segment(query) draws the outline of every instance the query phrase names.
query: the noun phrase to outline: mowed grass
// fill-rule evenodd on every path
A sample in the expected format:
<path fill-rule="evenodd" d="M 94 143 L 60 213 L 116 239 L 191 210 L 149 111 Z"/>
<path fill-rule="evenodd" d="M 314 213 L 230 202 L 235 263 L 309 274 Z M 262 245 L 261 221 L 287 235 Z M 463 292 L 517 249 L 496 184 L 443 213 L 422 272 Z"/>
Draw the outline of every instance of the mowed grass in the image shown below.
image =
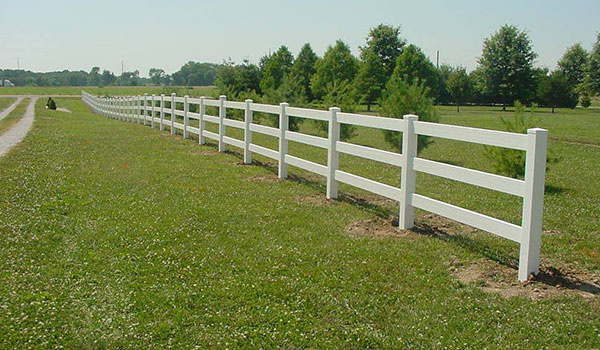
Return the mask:
<path fill-rule="evenodd" d="M 596 186 L 600 169 L 600 110 L 559 109 L 553 114 L 547 109 L 538 109 L 535 115 L 536 125 L 548 129 L 550 137 L 549 150 L 553 162 L 548 164 L 544 213 L 544 231 L 542 253 L 542 264 L 600 271 L 600 186 Z M 520 225 L 522 202 L 520 198 L 433 176 L 419 173 L 417 179 L 417 192 L 453 204 L 515 223 Z M 493 165 L 487 157 L 483 146 L 438 138 L 434 138 L 434 143 L 422 152 L 419 157 L 494 173 Z M 463 108 L 459 114 L 451 107 L 440 107 L 442 123 L 494 129 L 502 129 L 501 117 L 512 119 L 513 111 L 503 112 L 499 108 L 482 107 Z M 342 170 L 399 187 L 400 179 L 399 168 L 342 154 L 340 164 Z M 514 265 L 518 259 L 518 252 L 514 244 L 487 234 L 479 234 L 469 238 L 473 244 L 487 251 L 490 258 Z M 357 135 L 350 141 L 354 143 L 394 151 L 384 140 L 381 131 L 369 128 L 357 128 Z M 290 154 L 326 165 L 326 150 L 290 142 Z M 276 138 L 255 134 L 253 142 L 274 149 L 278 147 Z M 325 193 L 325 181 L 321 178 L 302 171 L 296 171 L 302 176 L 311 180 L 311 185 Z M 392 203 L 379 208 L 379 214 L 387 217 L 397 215 L 397 206 Z M 318 132 L 313 123 L 309 121 L 301 124 L 301 132 L 324 136 Z M 363 196 L 370 196 L 365 192 L 342 184 L 342 193 Z M 227 134 L 242 139 L 242 131 L 228 127 Z M 274 125 L 274 118 L 258 118 L 262 123 Z M 208 113 L 218 116 L 216 108 L 206 108 Z M 210 131 L 217 132 L 216 126 L 208 123 Z M 197 121 L 191 121 L 192 126 L 197 127 Z"/>
<path fill-rule="evenodd" d="M 15 101 L 15 98 L 0 97 L 0 112 L 10 105 Z"/>
<path fill-rule="evenodd" d="M 35 126 L 25 140 L 0 161 L 0 325 L 0 347 L 139 348 L 227 348 L 517 348 L 599 348 L 600 309 L 597 304 L 570 295 L 535 301 L 521 297 L 508 299 L 456 281 L 445 263 L 456 258 L 466 265 L 489 254 L 477 240 L 517 257 L 516 248 L 482 234 L 449 241 L 429 236 L 375 238 L 349 236 L 343 228 L 357 220 L 375 218 L 381 210 L 369 210 L 345 200 L 319 205 L 302 199 L 324 196 L 320 179 L 277 181 L 248 181 L 274 177 L 270 167 L 239 165 L 239 154 L 216 154 L 214 145 L 205 146 L 138 125 L 114 121 L 91 113 L 79 100 L 58 99 L 58 104 L 75 112 L 57 114 L 43 108 L 45 101 L 38 101 Z M 364 166 L 361 170 L 377 177 L 391 175 L 390 169 Z M 442 156 L 443 143 L 429 148 L 429 157 Z M 357 142 L 375 142 L 375 134 L 361 133 Z M 451 152 L 454 157 L 475 158 L 459 149 Z M 469 201 L 468 193 L 441 194 Z M 312 158 L 309 149 L 291 148 Z M 361 167 L 347 159 L 357 172 Z"/>
<path fill-rule="evenodd" d="M 21 118 L 25 112 L 26 108 L 29 103 L 29 99 L 24 98 L 14 110 L 7 116 L 0 121 L 0 135 L 4 134 L 12 128 Z"/>

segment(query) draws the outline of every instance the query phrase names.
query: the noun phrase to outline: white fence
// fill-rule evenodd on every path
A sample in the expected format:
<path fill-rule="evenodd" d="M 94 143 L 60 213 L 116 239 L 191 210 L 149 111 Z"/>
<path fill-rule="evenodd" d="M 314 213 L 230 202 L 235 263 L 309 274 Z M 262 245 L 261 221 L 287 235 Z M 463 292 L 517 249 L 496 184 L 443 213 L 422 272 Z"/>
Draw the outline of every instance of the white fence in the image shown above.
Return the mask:
<path fill-rule="evenodd" d="M 204 144 L 206 138 L 217 140 L 219 152 L 225 151 L 228 144 L 243 149 L 245 163 L 251 163 L 253 152 L 278 161 L 278 178 L 287 178 L 287 164 L 324 176 L 327 181 L 327 198 L 336 198 L 338 194 L 338 182 L 345 183 L 397 201 L 400 205 L 399 226 L 405 230 L 414 226 L 414 208 L 419 208 L 457 221 L 508 239 L 520 244 L 520 254 L 518 280 L 525 281 L 530 273 L 537 274 L 539 270 L 547 141 L 547 131 L 539 128 L 529 129 L 527 134 L 520 134 L 418 121 L 418 116 L 406 115 L 401 119 L 386 118 L 340 112 L 340 108 L 332 107 L 328 111 L 289 107 L 287 103 L 272 105 L 253 103 L 251 99 L 244 102 L 227 101 L 225 96 L 216 99 L 153 95 L 101 98 L 82 92 L 82 99 L 96 112 L 114 119 L 159 127 L 162 131 L 167 125 L 173 135 L 177 129 L 182 130 L 183 138 L 188 138 L 190 133 L 198 135 L 200 144 Z M 526 151 L 526 168 L 524 181 L 429 160 L 417 157 L 417 134 Z M 417 171 L 521 197 L 523 201 L 521 226 L 507 222 L 415 193 Z M 401 154 L 340 141 L 340 123 L 403 132 Z M 339 170 L 339 153 L 348 154 L 401 167 L 401 188 L 394 187 Z M 288 116 L 325 121 L 329 124 L 328 138 L 317 137 L 288 130 Z M 328 154 L 327 166 L 313 162 L 288 154 L 288 141 L 294 141 L 326 149 Z M 279 116 L 279 129 L 253 123 L 253 112 L 271 113 Z M 252 143 L 252 133 L 264 134 L 278 138 L 280 143 L 277 151 Z M 226 135 L 226 126 L 244 130 L 244 141 Z M 227 118 L 227 109 L 244 110 L 245 120 L 240 121 Z M 206 115 L 206 106 L 218 107 L 219 116 Z M 218 134 L 205 129 L 206 122 L 218 124 Z M 189 105 L 199 105 L 198 113 L 189 112 Z M 190 118 L 200 121 L 197 128 L 189 125 Z M 183 124 L 176 122 L 176 116 L 183 117 Z M 177 109 L 177 103 L 183 104 L 183 110 Z"/>

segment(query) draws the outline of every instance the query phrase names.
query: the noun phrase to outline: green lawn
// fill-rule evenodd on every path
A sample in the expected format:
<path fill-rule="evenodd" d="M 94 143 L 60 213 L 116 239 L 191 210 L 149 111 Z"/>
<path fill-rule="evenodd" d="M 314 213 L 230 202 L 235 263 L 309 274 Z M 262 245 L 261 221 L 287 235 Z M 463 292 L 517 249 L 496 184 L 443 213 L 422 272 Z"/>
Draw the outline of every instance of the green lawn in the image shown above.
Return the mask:
<path fill-rule="evenodd" d="M 57 104 L 73 111 L 73 115 L 45 110 L 43 100 L 38 101 L 35 127 L 21 144 L 0 160 L 0 322 L 0 348 L 53 347 L 59 344 L 67 348 L 190 348 L 194 346 L 226 348 L 493 348 L 600 348 L 600 306 L 597 295 L 592 301 L 573 295 L 531 300 L 524 297 L 507 298 L 455 280 L 447 263 L 458 260 L 460 266 L 486 259 L 513 266 L 518 256 L 517 245 L 481 232 L 468 231 L 449 237 L 413 234 L 395 237 L 350 236 L 344 228 L 355 221 L 396 215 L 397 207 L 343 185 L 340 191 L 372 200 L 374 204 L 347 199 L 325 203 L 314 200 L 324 196 L 324 180 L 292 168 L 290 181 L 275 181 L 272 166 L 241 166 L 239 153 L 216 154 L 214 145 L 203 146 L 160 131 L 91 114 L 86 106 L 76 99 L 57 99 Z M 576 128 L 562 131 L 556 117 L 594 125 L 596 114 L 569 117 L 560 113 L 540 116 L 553 137 L 550 148 L 563 159 L 549 168 L 544 228 L 561 232 L 544 237 L 542 263 L 598 272 L 600 191 L 596 185 L 600 166 L 599 148 L 560 140 L 578 141 Z M 419 176 L 417 192 L 517 222 L 520 200 L 429 176 Z M 460 142 L 438 140 L 421 156 L 490 171 L 481 150 Z M 342 169 L 397 185 L 399 170 L 351 157 L 341 157 Z M 442 109 L 442 122 L 498 128 L 497 111 L 476 110 L 457 115 Z M 363 128 L 353 142 L 386 148 L 379 131 Z M 323 163 L 325 152 L 291 143 L 290 152 Z M 256 142 L 273 147 L 276 140 L 255 135 Z M 595 130 L 587 130 L 581 141 L 593 140 Z M 306 122 L 302 130 L 315 133 L 314 127 Z"/>
<path fill-rule="evenodd" d="M 0 97 L 0 112 L 2 111 L 11 104 L 15 101 L 15 98 L 6 98 Z"/>
<path fill-rule="evenodd" d="M 12 128 L 21 118 L 25 112 L 26 108 L 29 103 L 29 99 L 25 98 L 19 104 L 11 113 L 0 121 L 0 135 L 4 134 Z"/>

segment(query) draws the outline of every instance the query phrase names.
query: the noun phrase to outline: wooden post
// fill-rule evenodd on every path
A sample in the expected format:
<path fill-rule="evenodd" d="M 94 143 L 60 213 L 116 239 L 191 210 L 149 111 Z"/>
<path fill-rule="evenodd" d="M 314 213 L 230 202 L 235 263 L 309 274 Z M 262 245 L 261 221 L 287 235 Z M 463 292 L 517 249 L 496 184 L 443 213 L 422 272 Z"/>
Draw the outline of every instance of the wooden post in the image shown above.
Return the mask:
<path fill-rule="evenodd" d="M 285 156 L 288 152 L 288 142 L 285 134 L 288 129 L 289 125 L 288 114 L 287 116 L 286 108 L 289 106 L 288 103 L 280 103 L 279 128 L 279 153 L 278 176 L 279 178 L 283 179 L 287 178 L 287 165 L 285 161 Z"/>
<path fill-rule="evenodd" d="M 404 115 L 404 130 L 402 134 L 402 152 L 401 185 L 402 197 L 399 218 L 399 227 L 402 229 L 411 229 L 414 225 L 414 208 L 411 203 L 412 201 L 412 195 L 415 191 L 416 183 L 416 173 L 414 169 L 414 159 L 417 154 L 418 138 L 414 128 L 414 122 L 418 120 L 418 116 L 414 115 Z"/>
<path fill-rule="evenodd" d="M 327 179 L 326 198 L 329 199 L 338 197 L 338 181 L 335 180 L 335 173 L 339 166 L 339 153 L 336 148 L 340 137 L 340 124 L 337 119 L 337 115 L 340 111 L 340 108 L 336 107 L 332 107 L 329 109 L 330 115 L 328 130 L 328 139 L 329 143 L 328 148 L 328 159 L 327 163 L 328 169 Z"/>
<path fill-rule="evenodd" d="M 175 116 L 176 104 L 175 99 L 176 93 L 171 93 L 171 113 L 170 128 L 170 132 L 173 136 L 176 132 L 175 127 L 174 122 L 175 124 Z"/>
<path fill-rule="evenodd" d="M 205 97 L 201 95 L 200 99 L 199 110 L 200 117 L 199 118 L 199 144 L 201 145 L 205 144 L 205 139 L 204 135 L 205 125 L 204 117 L 205 113 L 205 108 L 204 101 Z"/>
<path fill-rule="evenodd" d="M 222 94 L 219 98 L 220 103 L 219 104 L 219 130 L 218 151 L 221 152 L 225 152 L 226 150 L 226 145 L 223 140 L 223 138 L 225 135 L 226 129 L 224 124 L 224 120 L 226 116 L 226 110 L 224 104 L 226 100 L 226 96 Z"/>
<path fill-rule="evenodd" d="M 538 128 L 528 129 L 524 185 L 525 189 L 523 200 L 522 225 L 522 235 L 520 245 L 520 255 L 518 277 L 519 281 L 526 281 L 530 274 L 537 274 L 539 270 L 542 227 L 544 191 L 545 191 L 545 177 L 548 131 Z"/>
<path fill-rule="evenodd" d="M 244 137 L 244 164 L 252 164 L 252 154 L 249 148 L 252 141 L 252 131 L 250 130 L 250 126 L 253 120 L 253 113 L 251 109 L 251 105 L 253 101 L 250 99 L 245 100 L 245 114 Z"/>
<path fill-rule="evenodd" d="M 183 134 L 183 138 L 185 139 L 189 138 L 189 134 L 187 129 L 189 124 L 189 120 L 188 111 L 189 113 L 188 95 L 185 95 L 184 98 L 184 119 Z"/>
<path fill-rule="evenodd" d="M 159 129 L 160 131 L 164 131 L 164 94 L 161 94 L 160 97 L 160 124 Z"/>

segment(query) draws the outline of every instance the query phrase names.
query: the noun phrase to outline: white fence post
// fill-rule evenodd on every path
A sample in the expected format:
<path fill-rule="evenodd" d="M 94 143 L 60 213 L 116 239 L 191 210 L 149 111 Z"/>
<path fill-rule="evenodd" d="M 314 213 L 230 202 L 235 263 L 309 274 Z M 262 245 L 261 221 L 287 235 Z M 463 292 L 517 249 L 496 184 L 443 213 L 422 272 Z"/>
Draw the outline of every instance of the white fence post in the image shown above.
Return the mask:
<path fill-rule="evenodd" d="M 525 191 L 523 199 L 522 228 L 522 235 L 520 245 L 520 254 L 518 276 L 519 281 L 526 281 L 530 273 L 537 274 L 539 269 L 542 227 L 543 207 L 543 203 L 545 187 L 545 174 L 546 164 L 547 142 L 548 135 L 547 130 L 538 128 L 528 129 L 525 174 Z"/>
<path fill-rule="evenodd" d="M 130 120 L 128 120 L 132 123 L 134 122 L 135 114 L 135 98 L 134 96 L 130 96 Z"/>
<path fill-rule="evenodd" d="M 199 110 L 200 117 L 199 118 L 199 144 L 201 145 L 205 144 L 204 130 L 205 128 L 205 120 L 204 122 L 205 108 L 204 101 L 205 97 L 201 95 L 200 99 Z"/>
<path fill-rule="evenodd" d="M 289 104 L 287 103 L 280 103 L 279 128 L 279 153 L 278 176 L 279 178 L 283 179 L 287 178 L 287 166 L 285 160 L 285 156 L 288 152 L 288 142 L 285 134 L 288 129 L 289 125 L 289 121 L 286 109 Z"/>
<path fill-rule="evenodd" d="M 164 131 L 164 94 L 161 94 L 160 97 L 160 124 L 159 129 L 160 131 Z"/>
<path fill-rule="evenodd" d="M 141 99 L 140 95 L 137 95 L 136 104 L 136 123 L 139 124 L 140 124 L 140 117 L 141 107 L 140 109 L 141 103 Z"/>
<path fill-rule="evenodd" d="M 170 132 L 173 136 L 176 132 L 175 127 L 174 122 L 175 124 L 175 116 L 176 104 L 175 99 L 176 93 L 171 93 L 171 113 L 170 118 L 171 116 L 170 125 Z"/>
<path fill-rule="evenodd" d="M 147 102 L 148 93 L 145 93 L 144 96 L 144 102 L 143 111 L 144 119 L 143 121 L 145 127 L 147 124 Z"/>
<path fill-rule="evenodd" d="M 185 95 L 184 98 L 184 119 L 183 134 L 183 138 L 185 139 L 189 138 L 188 127 L 189 123 L 189 119 L 188 112 L 189 112 L 188 95 Z"/>
<path fill-rule="evenodd" d="M 151 101 L 152 105 L 151 106 L 151 128 L 154 128 L 155 126 L 154 117 L 155 119 L 155 94 L 152 94 Z"/>
<path fill-rule="evenodd" d="M 225 95 L 221 95 L 219 98 L 219 130 L 218 151 L 221 152 L 225 152 L 226 150 L 226 146 L 223 140 L 223 138 L 225 135 L 226 129 L 224 124 L 224 120 L 226 116 L 226 110 L 224 104 L 226 97 Z"/>
<path fill-rule="evenodd" d="M 252 163 L 252 154 L 249 148 L 252 141 L 252 131 L 250 130 L 250 126 L 253 120 L 253 113 L 251 109 L 251 105 L 253 101 L 250 99 L 245 99 L 245 114 L 244 137 L 244 164 L 248 164 Z"/>
<path fill-rule="evenodd" d="M 338 181 L 335 180 L 335 173 L 339 166 L 339 153 L 336 148 L 340 137 L 340 124 L 337 119 L 337 115 L 340 111 L 340 108 L 336 107 L 330 107 L 329 112 L 328 139 L 329 143 L 328 150 L 328 159 L 327 163 L 328 171 L 327 181 L 326 198 L 329 199 L 338 197 Z"/>
<path fill-rule="evenodd" d="M 418 116 L 414 115 L 404 115 L 404 130 L 402 133 L 402 154 L 401 179 L 401 185 L 402 197 L 399 218 L 399 227 L 402 229 L 411 229 L 414 225 L 414 208 L 411 203 L 412 201 L 412 195 L 415 191 L 416 183 L 416 172 L 414 169 L 414 159 L 417 155 L 418 137 L 414 129 L 414 122 L 418 120 Z"/>

